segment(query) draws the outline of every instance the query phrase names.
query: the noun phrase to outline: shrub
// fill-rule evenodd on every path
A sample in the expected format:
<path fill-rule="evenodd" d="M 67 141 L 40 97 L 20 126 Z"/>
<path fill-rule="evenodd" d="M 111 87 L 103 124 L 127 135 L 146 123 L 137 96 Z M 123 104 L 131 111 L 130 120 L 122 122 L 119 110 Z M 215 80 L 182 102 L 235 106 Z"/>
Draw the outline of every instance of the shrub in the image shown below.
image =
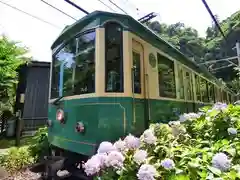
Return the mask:
<path fill-rule="evenodd" d="M 0 165 L 7 169 L 9 172 L 13 172 L 21 169 L 26 166 L 36 162 L 42 155 L 43 153 L 47 152 L 49 147 L 47 137 L 47 128 L 40 128 L 32 139 L 29 146 L 24 146 L 19 148 L 15 147 L 10 148 L 7 154 L 5 154 L 0 156 Z"/>
<path fill-rule="evenodd" d="M 131 179 L 148 180 L 160 179 L 165 180 L 215 179 L 226 179 L 231 180 L 240 179 L 240 124 L 240 106 L 227 105 L 217 102 L 214 106 L 201 108 L 198 113 L 190 113 L 181 115 L 178 121 L 169 122 L 169 124 L 153 124 L 139 138 L 129 135 L 124 139 L 121 139 L 113 144 L 106 142 L 101 143 L 97 154 L 87 161 L 84 166 L 86 174 L 95 176 L 96 178 L 101 177 L 102 180 L 118 179 L 123 180 Z"/>
<path fill-rule="evenodd" d="M 14 147 L 10 148 L 8 153 L 1 156 L 0 159 L 0 164 L 4 167 L 10 172 L 14 172 L 14 171 L 22 169 L 23 167 L 28 165 L 32 163 L 33 163 L 33 159 L 30 155 L 27 147 L 21 147 L 19 148 Z"/>
<path fill-rule="evenodd" d="M 48 137 L 47 127 L 43 127 L 45 128 L 39 128 L 39 129 L 36 133 L 32 139 L 31 145 L 29 147 L 29 151 L 31 155 L 35 160 L 35 161 L 39 161 L 42 156 L 47 152 L 48 152 L 49 148 Z"/>

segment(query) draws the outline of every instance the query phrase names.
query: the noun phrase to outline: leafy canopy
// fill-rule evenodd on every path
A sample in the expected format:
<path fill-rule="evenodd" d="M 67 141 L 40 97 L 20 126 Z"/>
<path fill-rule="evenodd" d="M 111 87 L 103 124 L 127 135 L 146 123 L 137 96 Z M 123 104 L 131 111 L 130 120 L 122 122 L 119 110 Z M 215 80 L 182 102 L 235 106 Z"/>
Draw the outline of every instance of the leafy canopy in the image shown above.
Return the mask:
<path fill-rule="evenodd" d="M 11 107 L 11 103 L 13 102 L 13 98 L 16 90 L 15 87 L 17 83 L 17 76 L 18 78 L 17 69 L 18 67 L 23 64 L 30 60 L 30 59 L 25 56 L 28 51 L 26 47 L 22 47 L 18 42 L 12 41 L 7 37 L 5 36 L 0 36 L 0 112 L 2 108 L 7 108 Z"/>

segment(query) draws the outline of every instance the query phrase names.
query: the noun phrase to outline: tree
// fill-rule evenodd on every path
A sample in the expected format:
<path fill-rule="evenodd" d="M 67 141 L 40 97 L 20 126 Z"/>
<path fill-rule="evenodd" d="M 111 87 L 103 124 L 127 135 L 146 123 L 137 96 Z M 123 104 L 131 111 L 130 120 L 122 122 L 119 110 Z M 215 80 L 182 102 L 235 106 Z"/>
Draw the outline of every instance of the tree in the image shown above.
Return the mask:
<path fill-rule="evenodd" d="M 13 105 L 15 95 L 17 80 L 18 75 L 17 72 L 17 68 L 21 65 L 25 63 L 30 60 L 30 59 L 25 56 L 28 51 L 26 47 L 22 47 L 19 42 L 12 41 L 7 37 L 3 35 L 4 36 L 0 36 L 0 111 L 3 109 L 8 108 L 6 109 L 12 108 L 12 103 Z"/>
<path fill-rule="evenodd" d="M 199 37 L 197 30 L 187 26 L 182 23 L 178 22 L 174 24 L 169 25 L 155 21 L 147 24 L 149 28 L 150 28 L 157 33 L 164 39 L 180 50 L 184 54 L 189 57 L 194 57 L 195 61 L 198 63 L 210 60 L 227 58 L 228 57 L 236 56 L 236 52 L 232 50 L 236 42 L 240 40 L 240 11 L 238 11 L 229 17 L 221 21 L 217 15 L 215 15 L 216 20 L 218 21 L 221 28 L 225 35 L 226 39 L 222 36 L 214 22 L 213 24 L 206 29 L 206 37 L 204 38 Z M 232 67 L 228 67 L 216 72 L 214 75 L 218 78 L 221 78 L 225 81 L 231 83 L 231 87 L 233 87 L 232 80 L 237 78 L 236 72 L 232 70 Z M 216 68 L 228 65 L 228 61 L 214 64 L 214 68 Z M 235 79 L 234 84 L 238 83 Z M 209 66 L 213 66 L 210 63 Z"/>

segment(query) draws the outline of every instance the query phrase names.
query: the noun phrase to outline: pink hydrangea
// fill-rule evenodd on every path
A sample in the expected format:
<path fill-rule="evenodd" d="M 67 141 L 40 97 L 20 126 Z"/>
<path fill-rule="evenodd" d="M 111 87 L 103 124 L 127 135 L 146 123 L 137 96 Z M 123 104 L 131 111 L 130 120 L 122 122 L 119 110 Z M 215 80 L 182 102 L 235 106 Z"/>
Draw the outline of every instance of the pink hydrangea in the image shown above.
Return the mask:
<path fill-rule="evenodd" d="M 97 151 L 99 153 L 108 153 L 112 151 L 115 151 L 116 149 L 111 142 L 106 141 L 102 142 L 99 146 L 99 147 Z"/>
<path fill-rule="evenodd" d="M 129 134 L 126 138 L 125 136 L 124 142 L 125 140 L 126 146 L 128 149 L 136 149 L 140 147 L 140 139 L 136 137 L 132 136 L 134 135 Z"/>
<path fill-rule="evenodd" d="M 124 160 L 124 156 L 119 152 L 117 151 L 113 151 L 109 153 L 105 162 L 107 167 L 113 167 L 117 169 L 118 169 L 122 168 Z"/>

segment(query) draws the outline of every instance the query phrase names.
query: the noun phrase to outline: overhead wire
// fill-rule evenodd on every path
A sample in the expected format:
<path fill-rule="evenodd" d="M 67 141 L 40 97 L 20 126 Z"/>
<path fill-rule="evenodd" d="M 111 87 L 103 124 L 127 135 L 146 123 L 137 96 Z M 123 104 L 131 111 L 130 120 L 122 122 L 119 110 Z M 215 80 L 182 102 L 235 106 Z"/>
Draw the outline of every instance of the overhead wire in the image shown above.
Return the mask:
<path fill-rule="evenodd" d="M 228 44 L 230 43 L 228 42 L 226 37 L 225 34 L 221 28 L 220 24 L 219 23 L 213 14 L 209 6 L 206 1 L 207 0 L 202 0 L 202 1 L 204 5 L 211 17 L 215 24 L 222 36 L 225 41 L 226 46 Z M 224 48 L 223 51 L 225 54 L 225 56 L 229 56 L 226 54 L 228 54 L 226 50 Z"/>
<path fill-rule="evenodd" d="M 73 2 L 69 0 L 63 0 L 66 2 L 79 10 L 85 13 L 85 14 L 89 14 L 89 12 L 84 9 Z"/>
<path fill-rule="evenodd" d="M 43 19 L 31 14 L 16 7 L 4 2 L 0 0 L 0 3 L 13 9 L 24 14 L 29 16 L 42 22 L 52 26 L 59 29 L 63 29 L 61 27 L 54 24 Z"/>
<path fill-rule="evenodd" d="M 116 10 L 115 10 L 108 5 L 104 2 L 102 0 L 98 0 L 98 1 L 108 8 L 114 12 L 116 12 Z"/>
<path fill-rule="evenodd" d="M 220 26 L 218 22 L 212 12 L 209 6 L 206 1 L 207 0 L 202 0 L 202 1 L 204 5 L 211 17 L 215 24 L 219 30 L 219 31 L 224 38 L 226 42 L 226 38 L 225 35 Z"/>
<path fill-rule="evenodd" d="M 77 19 L 73 17 L 61 10 L 52 5 L 47 2 L 43 0 L 41 0 L 42 2 L 56 10 L 69 17 L 72 19 L 77 21 Z"/>
<path fill-rule="evenodd" d="M 119 6 L 114 2 L 111 0 L 108 1 L 123 12 L 128 15 L 128 13 Z"/>

